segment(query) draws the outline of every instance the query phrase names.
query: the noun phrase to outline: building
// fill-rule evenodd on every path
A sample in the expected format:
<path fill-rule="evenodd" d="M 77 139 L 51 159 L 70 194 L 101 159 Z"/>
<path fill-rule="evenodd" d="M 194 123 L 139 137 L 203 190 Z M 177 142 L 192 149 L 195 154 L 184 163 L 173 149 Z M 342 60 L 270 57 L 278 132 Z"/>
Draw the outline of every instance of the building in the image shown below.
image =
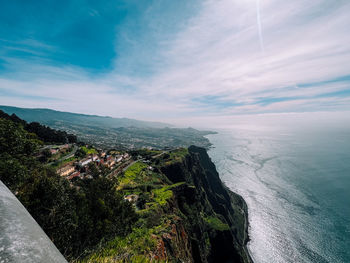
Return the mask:
<path fill-rule="evenodd" d="M 116 158 L 116 162 L 118 163 L 122 161 L 123 160 L 123 156 L 119 155 L 117 155 Z"/>
<path fill-rule="evenodd" d="M 100 158 L 102 159 L 99 159 L 96 161 L 97 165 L 104 165 L 105 161 L 104 163 L 104 159 Z"/>
<path fill-rule="evenodd" d="M 85 158 L 79 161 L 78 165 L 82 167 L 83 167 L 87 165 L 91 162 L 92 162 L 92 158 L 88 157 L 89 158 Z"/>
<path fill-rule="evenodd" d="M 53 154 L 55 154 L 59 151 L 56 149 L 52 149 L 54 148 L 50 149 L 50 153 Z"/>
<path fill-rule="evenodd" d="M 107 163 L 108 168 L 109 167 L 112 167 L 115 163 L 116 159 L 115 161 L 115 158 L 111 158 Z"/>
<path fill-rule="evenodd" d="M 66 176 L 74 172 L 75 170 L 75 168 L 71 165 L 68 165 L 64 166 L 57 170 L 57 173 L 61 176 Z"/>
<path fill-rule="evenodd" d="M 73 173 L 66 178 L 69 180 L 70 180 L 80 175 L 80 173 L 81 172 L 77 171 Z"/>

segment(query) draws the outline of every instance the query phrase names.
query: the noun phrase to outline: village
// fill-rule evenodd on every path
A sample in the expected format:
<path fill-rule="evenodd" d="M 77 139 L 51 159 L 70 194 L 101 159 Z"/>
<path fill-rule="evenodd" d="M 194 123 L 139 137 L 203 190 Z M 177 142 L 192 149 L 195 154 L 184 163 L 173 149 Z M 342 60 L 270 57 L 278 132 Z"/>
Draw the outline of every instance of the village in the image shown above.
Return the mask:
<path fill-rule="evenodd" d="M 158 176 L 154 165 L 159 164 L 160 160 L 168 160 L 173 151 L 165 150 L 155 150 L 149 147 L 145 147 L 141 149 L 132 151 L 112 150 L 107 151 L 87 144 L 80 143 L 53 145 L 47 145 L 41 148 L 40 153 L 37 157 L 46 163 L 46 165 L 54 169 L 59 176 L 68 180 L 73 186 L 76 180 L 91 180 L 102 176 L 108 178 L 118 178 L 119 183 L 118 190 L 124 189 L 124 199 L 130 202 L 137 211 L 139 209 L 136 204 L 139 198 L 139 194 L 133 192 L 134 185 L 133 181 L 145 180 L 154 182 Z"/>
<path fill-rule="evenodd" d="M 65 178 L 68 180 L 72 180 L 77 177 L 81 179 L 91 179 L 95 176 L 102 174 L 106 176 L 115 176 L 121 172 L 131 164 L 134 162 L 128 152 L 111 150 L 109 151 L 105 151 L 101 149 L 95 149 L 94 147 L 87 145 L 65 144 L 63 145 L 48 145 L 42 148 L 39 158 L 44 159 L 47 163 L 47 165 L 53 167 L 60 176 Z"/>

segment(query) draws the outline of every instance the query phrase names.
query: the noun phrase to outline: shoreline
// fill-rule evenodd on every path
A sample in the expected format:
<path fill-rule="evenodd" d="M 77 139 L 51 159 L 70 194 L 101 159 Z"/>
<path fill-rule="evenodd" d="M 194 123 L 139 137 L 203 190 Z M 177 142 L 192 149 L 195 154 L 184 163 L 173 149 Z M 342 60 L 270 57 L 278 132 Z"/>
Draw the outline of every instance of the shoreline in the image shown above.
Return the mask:
<path fill-rule="evenodd" d="M 244 231 L 246 235 L 245 237 L 244 244 L 242 244 L 243 248 L 244 251 L 248 259 L 251 263 L 254 263 L 254 261 L 249 248 L 248 245 L 251 240 L 249 233 L 249 225 L 250 227 L 249 220 L 249 208 L 243 196 L 235 192 L 228 187 L 222 179 L 219 172 L 218 172 L 220 180 L 222 183 L 225 189 L 229 192 L 231 197 L 236 196 L 240 198 L 242 202 L 243 206 L 243 212 L 245 221 L 244 224 Z M 210 134 L 203 136 L 208 139 L 210 143 L 210 148 L 206 149 L 209 156 L 209 153 L 211 148 L 215 148 L 215 146 L 210 140 L 210 138 L 208 138 L 208 135 L 217 135 L 220 133 L 218 132 L 214 133 L 216 134 Z M 215 166 L 217 165 L 214 162 Z"/>
<path fill-rule="evenodd" d="M 245 237 L 244 244 L 242 244 L 243 248 L 244 251 L 248 259 L 251 263 L 254 263 L 254 261 L 249 250 L 248 245 L 248 244 L 251 239 L 250 240 L 249 229 L 249 219 L 248 206 L 246 202 L 242 196 L 234 192 L 228 187 L 226 185 L 221 179 L 222 183 L 226 189 L 230 194 L 230 196 L 238 196 L 241 200 L 243 204 L 243 208 L 242 208 L 244 216 L 245 221 L 244 224 L 244 231 L 246 235 Z"/>

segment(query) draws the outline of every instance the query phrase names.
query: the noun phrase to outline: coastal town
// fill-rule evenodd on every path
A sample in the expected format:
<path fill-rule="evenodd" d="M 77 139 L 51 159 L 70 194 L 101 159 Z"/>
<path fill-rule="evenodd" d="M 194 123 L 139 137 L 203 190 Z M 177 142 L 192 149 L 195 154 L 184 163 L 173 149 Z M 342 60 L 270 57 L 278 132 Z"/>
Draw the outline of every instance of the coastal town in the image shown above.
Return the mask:
<path fill-rule="evenodd" d="M 81 179 L 92 179 L 92 178 L 100 175 L 111 176 L 115 176 L 121 172 L 131 164 L 134 162 L 129 153 L 124 151 L 117 151 L 113 150 L 105 151 L 101 149 L 97 149 L 88 145 L 66 144 L 62 145 L 47 145 L 41 149 L 40 153 L 37 157 L 42 160 L 46 161 L 47 165 L 53 167 L 60 176 L 65 178 L 68 180 L 72 180 L 77 177 Z"/>

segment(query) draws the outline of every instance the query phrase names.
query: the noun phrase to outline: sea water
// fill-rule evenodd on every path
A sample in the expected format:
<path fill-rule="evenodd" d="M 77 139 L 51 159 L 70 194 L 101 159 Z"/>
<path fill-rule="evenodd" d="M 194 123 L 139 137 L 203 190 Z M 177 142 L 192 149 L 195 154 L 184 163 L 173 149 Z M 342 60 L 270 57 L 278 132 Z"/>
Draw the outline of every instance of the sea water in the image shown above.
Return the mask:
<path fill-rule="evenodd" d="M 218 134 L 207 136 L 214 147 L 208 151 L 210 156 L 216 165 L 221 178 L 229 188 L 243 196 L 248 205 L 250 227 L 249 228 L 250 241 L 247 246 L 255 263 L 289 262 L 310 262 L 321 263 L 326 262 L 335 263 L 342 262 L 346 263 L 350 262 L 350 130 L 345 128 L 319 127 L 315 128 L 295 127 L 283 128 L 234 126 L 229 129 L 221 130 Z"/>

